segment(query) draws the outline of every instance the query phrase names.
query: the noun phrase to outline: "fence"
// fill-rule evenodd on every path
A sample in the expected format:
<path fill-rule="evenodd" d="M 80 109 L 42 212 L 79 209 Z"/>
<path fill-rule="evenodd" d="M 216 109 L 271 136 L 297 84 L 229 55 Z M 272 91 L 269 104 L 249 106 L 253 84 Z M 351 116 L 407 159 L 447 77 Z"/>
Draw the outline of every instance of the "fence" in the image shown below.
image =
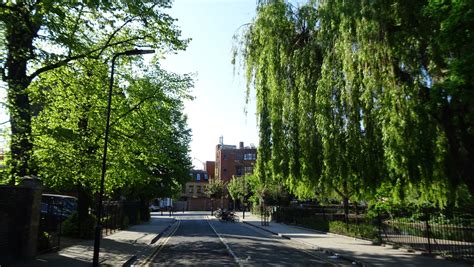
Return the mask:
<path fill-rule="evenodd" d="M 39 231 L 40 234 L 39 239 L 38 253 L 42 253 L 60 248 L 60 244 L 62 231 L 63 222 L 70 216 L 73 211 L 68 210 L 64 208 L 64 200 L 55 198 L 42 197 Z M 120 229 L 124 229 L 129 225 L 139 223 L 140 219 L 139 208 L 139 201 L 104 201 L 102 206 L 103 210 L 102 223 L 102 235 L 104 236 L 112 234 Z"/>
<path fill-rule="evenodd" d="M 61 235 L 62 222 L 66 219 L 68 214 L 65 213 L 64 206 L 64 200 L 51 197 L 43 197 L 41 204 L 40 217 L 39 228 L 38 251 L 39 253 L 43 253 L 48 251 L 55 250 L 59 249 L 60 245 Z"/>
<path fill-rule="evenodd" d="M 139 201 L 103 201 L 102 232 L 103 235 L 107 235 L 111 234 L 120 229 L 128 228 L 128 225 L 132 225 L 140 223 L 142 217 L 140 213 L 140 205 Z"/>
<path fill-rule="evenodd" d="M 301 208 L 291 207 L 279 207 L 272 215 L 276 221 L 291 224 L 295 224 L 323 231 L 343 234 L 371 240 L 378 242 L 387 243 L 423 251 L 429 254 L 438 254 L 470 261 L 474 261 L 474 220 L 471 211 L 460 214 L 452 214 L 448 217 L 438 211 L 430 210 L 425 210 L 420 214 L 397 213 L 389 214 L 379 213 L 369 217 L 365 208 L 357 207 L 351 207 L 347 223 L 341 206 L 326 206 L 324 207 Z"/>
<path fill-rule="evenodd" d="M 119 229 L 124 227 L 124 219 L 122 206 L 121 202 L 117 201 L 104 201 L 103 204 L 102 228 L 102 235 L 108 235 L 113 233 Z"/>
<path fill-rule="evenodd" d="M 430 254 L 439 254 L 459 258 L 474 260 L 474 219 L 453 218 L 447 221 L 436 222 L 430 218 L 434 217 L 430 214 L 426 214 L 424 220 L 415 220 L 407 218 L 399 218 L 382 220 L 380 233 L 382 240 L 388 243 L 392 243 L 411 248 L 424 251 Z"/>

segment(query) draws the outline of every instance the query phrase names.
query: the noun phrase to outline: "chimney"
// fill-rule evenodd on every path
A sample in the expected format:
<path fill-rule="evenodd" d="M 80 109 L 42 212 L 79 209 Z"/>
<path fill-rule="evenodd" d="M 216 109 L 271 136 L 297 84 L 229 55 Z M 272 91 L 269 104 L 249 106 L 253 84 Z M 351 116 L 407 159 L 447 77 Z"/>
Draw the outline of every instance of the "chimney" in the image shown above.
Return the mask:
<path fill-rule="evenodd" d="M 244 147 L 244 142 L 239 142 L 239 149 L 243 149 Z"/>

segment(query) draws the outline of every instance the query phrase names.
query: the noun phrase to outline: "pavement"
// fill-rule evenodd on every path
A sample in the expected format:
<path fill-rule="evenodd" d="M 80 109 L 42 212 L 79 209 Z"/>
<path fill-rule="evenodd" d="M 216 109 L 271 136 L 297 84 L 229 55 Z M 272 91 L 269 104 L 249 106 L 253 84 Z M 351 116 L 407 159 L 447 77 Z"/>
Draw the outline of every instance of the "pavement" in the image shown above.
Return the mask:
<path fill-rule="evenodd" d="M 101 266 L 128 266 L 134 262 L 138 256 L 151 251 L 155 242 L 159 239 L 160 235 L 172 225 L 175 219 L 164 215 L 160 216 L 152 215 L 150 222 L 132 226 L 125 230 L 119 231 L 106 237 L 101 240 L 100 247 L 99 261 Z M 84 240 L 56 252 L 40 255 L 33 260 L 21 262 L 17 262 L 14 266 L 26 267 L 35 266 L 66 266 L 68 267 L 91 266 L 93 255 L 94 244 L 93 240 Z"/>
<path fill-rule="evenodd" d="M 390 246 L 373 245 L 371 241 L 364 240 L 340 235 L 316 231 L 296 226 L 283 224 L 274 222 L 270 222 L 268 226 L 262 226 L 260 217 L 249 213 L 245 213 L 245 219 L 242 219 L 242 212 L 237 213 L 242 222 L 290 240 L 297 242 L 303 243 L 318 251 L 322 251 L 346 259 L 363 266 L 387 266 L 391 267 L 406 266 L 430 266 L 434 267 L 455 266 L 474 266 L 470 264 L 450 261 L 438 256 L 433 256 L 423 255 L 419 252 L 411 252 L 407 250 L 394 248 Z"/>

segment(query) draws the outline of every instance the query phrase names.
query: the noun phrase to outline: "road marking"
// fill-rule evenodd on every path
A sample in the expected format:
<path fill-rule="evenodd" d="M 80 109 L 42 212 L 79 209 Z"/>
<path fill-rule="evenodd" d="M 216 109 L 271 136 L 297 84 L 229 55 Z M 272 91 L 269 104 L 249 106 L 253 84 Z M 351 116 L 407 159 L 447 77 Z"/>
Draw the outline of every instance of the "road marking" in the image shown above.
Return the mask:
<path fill-rule="evenodd" d="M 233 257 L 237 264 L 239 264 L 239 266 L 243 266 L 243 265 L 241 261 L 233 251 L 230 247 L 225 241 L 225 240 L 216 230 L 210 222 L 209 218 L 207 216 L 207 222 L 212 229 L 219 238 L 221 242 L 222 242 L 229 252 Z"/>
<path fill-rule="evenodd" d="M 156 250 L 151 254 L 147 257 L 141 266 L 147 266 L 149 265 L 151 260 L 158 254 L 171 238 L 175 233 L 179 227 L 181 221 L 180 220 L 176 220 L 176 222 L 173 226 L 168 232 L 168 234 L 165 239 L 160 239 L 158 240 L 159 244 L 157 246 Z"/>
<path fill-rule="evenodd" d="M 321 260 L 334 266 L 342 266 L 344 265 L 338 263 L 332 262 L 318 255 L 314 254 L 310 249 L 302 247 L 303 246 L 309 246 L 309 244 L 300 242 L 290 239 L 285 238 L 279 235 L 276 235 L 258 227 L 250 224 L 242 223 L 242 225 L 243 225 L 257 233 L 268 237 L 269 238 L 273 239 L 278 242 L 298 250 L 299 251 L 311 256 L 314 258 Z"/>

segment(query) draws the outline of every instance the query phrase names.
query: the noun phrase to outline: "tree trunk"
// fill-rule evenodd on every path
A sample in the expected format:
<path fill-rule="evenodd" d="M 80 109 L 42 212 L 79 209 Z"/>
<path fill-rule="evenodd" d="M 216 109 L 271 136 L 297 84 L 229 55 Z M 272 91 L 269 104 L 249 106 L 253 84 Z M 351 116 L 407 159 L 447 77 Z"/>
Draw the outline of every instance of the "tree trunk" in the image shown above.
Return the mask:
<path fill-rule="evenodd" d="M 140 197 L 140 210 L 141 208 L 140 216 L 141 216 L 140 220 L 143 221 L 149 221 L 150 219 L 150 212 L 148 206 L 148 201 L 146 198 L 142 197 Z"/>
<path fill-rule="evenodd" d="M 344 220 L 346 224 L 347 227 L 349 223 L 349 198 L 348 185 L 347 180 L 344 180 L 343 183 L 343 202 L 344 216 Z"/>
<path fill-rule="evenodd" d="M 452 98 L 451 103 L 445 103 L 441 113 L 441 119 L 443 126 L 449 145 L 448 174 L 452 183 L 456 186 L 463 181 L 465 182 L 471 194 L 474 195 L 474 143 L 472 139 L 474 139 L 466 130 L 468 127 L 464 121 L 464 113 L 462 109 L 466 109 L 458 99 Z M 450 107 L 455 104 L 457 104 L 459 110 L 455 111 Z M 455 119 L 457 119 L 457 127 L 455 124 Z M 458 118 L 455 117 L 457 114 Z"/>
<path fill-rule="evenodd" d="M 10 183 L 15 185 L 15 178 L 27 175 L 35 175 L 36 171 L 34 167 L 31 163 L 32 142 L 31 137 L 31 105 L 27 89 L 31 81 L 27 74 L 27 70 L 28 60 L 33 56 L 33 39 L 36 37 L 39 26 L 34 23 L 25 4 L 21 1 L 14 10 L 8 16 L 9 23 L 5 23 L 6 29 L 6 37 L 7 57 L 5 65 L 7 73 L 4 79 L 8 85 L 7 94 L 7 104 L 10 116 L 11 134 L 12 179 Z"/>
<path fill-rule="evenodd" d="M 88 230 L 84 228 L 88 226 L 82 223 L 86 221 L 89 216 L 89 209 L 91 206 L 92 200 L 91 202 L 91 197 L 87 190 L 83 185 L 79 184 L 78 186 L 77 184 L 78 202 L 77 212 L 78 214 L 78 237 L 84 237 L 83 234 L 84 233 L 88 232 Z"/>
<path fill-rule="evenodd" d="M 346 195 L 344 198 L 343 196 L 343 202 L 344 216 L 344 220 L 347 225 L 349 222 L 349 199 Z"/>

